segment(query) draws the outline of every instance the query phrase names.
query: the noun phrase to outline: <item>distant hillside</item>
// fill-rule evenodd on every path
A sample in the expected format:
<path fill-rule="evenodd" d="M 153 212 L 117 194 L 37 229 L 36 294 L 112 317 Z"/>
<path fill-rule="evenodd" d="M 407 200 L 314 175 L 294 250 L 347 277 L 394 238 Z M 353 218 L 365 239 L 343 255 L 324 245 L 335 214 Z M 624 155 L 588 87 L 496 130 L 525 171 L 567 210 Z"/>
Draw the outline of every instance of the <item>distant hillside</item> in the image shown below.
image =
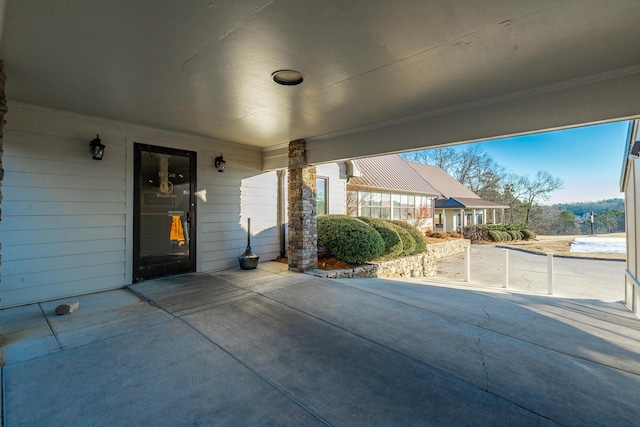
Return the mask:
<path fill-rule="evenodd" d="M 554 207 L 563 208 L 572 212 L 577 216 L 582 216 L 590 212 L 594 212 L 596 215 L 611 210 L 619 210 L 624 211 L 624 199 L 617 198 L 613 199 L 608 199 L 599 201 L 587 202 L 566 203 L 553 205 Z"/>

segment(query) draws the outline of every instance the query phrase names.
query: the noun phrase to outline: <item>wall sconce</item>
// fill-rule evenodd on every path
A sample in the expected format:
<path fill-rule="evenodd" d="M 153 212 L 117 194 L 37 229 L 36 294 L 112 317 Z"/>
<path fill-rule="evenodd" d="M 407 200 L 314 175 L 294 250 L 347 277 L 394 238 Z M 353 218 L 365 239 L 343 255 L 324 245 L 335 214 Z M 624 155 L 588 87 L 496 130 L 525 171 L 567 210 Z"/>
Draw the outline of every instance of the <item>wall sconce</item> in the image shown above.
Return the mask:
<path fill-rule="evenodd" d="M 226 164 L 225 160 L 223 158 L 222 153 L 220 156 L 216 157 L 214 163 L 215 167 L 218 171 L 219 172 L 223 172 Z"/>
<path fill-rule="evenodd" d="M 90 143 L 90 149 L 92 156 L 93 160 L 102 160 L 104 153 L 105 145 L 102 144 L 98 134 L 95 139 L 93 139 Z"/>

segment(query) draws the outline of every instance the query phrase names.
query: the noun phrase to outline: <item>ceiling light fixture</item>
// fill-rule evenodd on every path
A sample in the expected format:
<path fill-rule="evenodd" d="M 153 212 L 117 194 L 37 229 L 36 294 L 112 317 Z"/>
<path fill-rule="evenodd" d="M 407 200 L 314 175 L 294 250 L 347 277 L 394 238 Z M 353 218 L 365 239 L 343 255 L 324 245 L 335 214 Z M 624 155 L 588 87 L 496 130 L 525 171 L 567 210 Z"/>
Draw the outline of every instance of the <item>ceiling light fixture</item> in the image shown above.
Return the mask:
<path fill-rule="evenodd" d="M 289 86 L 293 86 L 301 84 L 304 80 L 304 76 L 300 72 L 293 70 L 279 70 L 272 73 L 271 77 L 274 82 L 281 85 Z"/>

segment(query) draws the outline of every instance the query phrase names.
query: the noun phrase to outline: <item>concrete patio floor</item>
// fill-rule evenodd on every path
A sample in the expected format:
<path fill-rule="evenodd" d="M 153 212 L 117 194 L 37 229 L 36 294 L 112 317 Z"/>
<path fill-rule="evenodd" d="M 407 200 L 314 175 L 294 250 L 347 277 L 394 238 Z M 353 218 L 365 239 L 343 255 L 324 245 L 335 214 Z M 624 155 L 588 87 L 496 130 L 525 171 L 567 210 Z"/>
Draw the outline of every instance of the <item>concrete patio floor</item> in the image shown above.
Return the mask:
<path fill-rule="evenodd" d="M 398 426 L 403 425 L 635 425 L 640 419 L 640 321 L 619 302 L 551 297 L 430 279 L 391 280 L 371 279 L 329 280 L 287 271 L 283 264 L 262 263 L 256 271 L 231 270 L 213 274 L 193 274 L 142 282 L 126 289 L 1 310 L 5 365 L 2 369 L 3 425 L 316 425 Z M 53 310 L 59 303 L 79 300 L 81 309 L 69 315 L 56 317 Z"/>

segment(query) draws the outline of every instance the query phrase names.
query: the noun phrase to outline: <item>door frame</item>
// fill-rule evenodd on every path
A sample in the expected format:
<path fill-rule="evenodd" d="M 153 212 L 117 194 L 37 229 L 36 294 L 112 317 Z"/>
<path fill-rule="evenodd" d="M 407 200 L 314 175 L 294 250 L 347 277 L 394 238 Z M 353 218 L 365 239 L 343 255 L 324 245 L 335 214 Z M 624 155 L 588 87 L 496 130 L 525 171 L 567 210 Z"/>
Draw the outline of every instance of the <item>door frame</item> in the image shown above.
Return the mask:
<path fill-rule="evenodd" d="M 195 194 L 197 186 L 197 152 L 188 150 L 159 146 L 145 143 L 133 142 L 133 149 L 132 182 L 133 180 L 132 215 L 133 220 L 132 229 L 133 250 L 132 255 L 131 282 L 135 283 L 139 280 L 143 280 L 158 277 L 187 273 L 196 271 L 196 246 L 197 238 L 196 199 Z M 148 268 L 148 274 L 140 276 L 140 207 L 140 198 L 141 194 L 140 181 L 140 169 L 141 153 L 150 151 L 154 153 L 185 156 L 190 158 L 189 171 L 190 175 L 189 190 L 189 221 L 190 225 L 189 252 L 189 260 L 176 263 L 155 266 Z"/>

